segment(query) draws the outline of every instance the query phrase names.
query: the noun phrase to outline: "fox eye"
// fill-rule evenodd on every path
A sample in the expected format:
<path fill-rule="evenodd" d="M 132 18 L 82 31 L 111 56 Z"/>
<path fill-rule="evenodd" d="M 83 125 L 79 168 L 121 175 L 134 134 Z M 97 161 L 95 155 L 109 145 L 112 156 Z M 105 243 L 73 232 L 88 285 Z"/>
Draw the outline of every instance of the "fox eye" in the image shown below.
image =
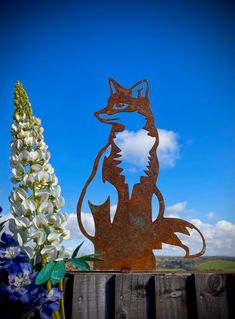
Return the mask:
<path fill-rule="evenodd" d="M 118 102 L 114 104 L 116 105 L 114 106 L 119 107 L 121 107 L 125 104 L 121 102 Z"/>
<path fill-rule="evenodd" d="M 113 106 L 114 109 L 121 109 L 127 106 L 127 104 L 125 103 L 120 102 L 116 102 Z"/>

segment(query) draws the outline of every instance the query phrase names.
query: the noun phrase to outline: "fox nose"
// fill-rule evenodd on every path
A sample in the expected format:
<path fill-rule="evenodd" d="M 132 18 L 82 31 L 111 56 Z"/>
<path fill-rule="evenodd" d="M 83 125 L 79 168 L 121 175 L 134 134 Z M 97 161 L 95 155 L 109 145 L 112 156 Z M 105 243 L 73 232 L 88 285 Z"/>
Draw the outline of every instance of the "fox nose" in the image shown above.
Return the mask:
<path fill-rule="evenodd" d="M 102 118 L 102 115 L 109 115 L 113 114 L 112 110 L 111 110 L 107 107 L 104 108 L 96 112 L 94 112 L 95 117 L 99 120 L 101 119 L 100 116 L 100 114 Z"/>
<path fill-rule="evenodd" d="M 98 119 L 99 119 L 99 112 L 94 112 L 94 116 Z"/>

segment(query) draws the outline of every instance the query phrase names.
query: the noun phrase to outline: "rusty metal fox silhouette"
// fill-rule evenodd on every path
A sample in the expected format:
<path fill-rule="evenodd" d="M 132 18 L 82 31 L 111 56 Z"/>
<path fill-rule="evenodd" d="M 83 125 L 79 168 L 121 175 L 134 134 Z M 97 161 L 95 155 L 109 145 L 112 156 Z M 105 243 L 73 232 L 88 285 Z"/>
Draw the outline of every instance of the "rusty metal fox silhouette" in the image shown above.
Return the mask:
<path fill-rule="evenodd" d="M 128 89 L 124 88 L 110 77 L 109 81 L 110 93 L 107 106 L 95 113 L 96 118 L 103 123 L 111 125 L 111 129 L 107 144 L 98 153 L 90 176 L 85 184 L 79 199 L 77 207 L 77 214 L 78 222 L 81 232 L 94 243 L 95 252 L 102 252 L 104 261 L 95 263 L 95 269 L 108 270 L 118 270 L 122 269 L 141 270 L 153 270 L 156 268 L 155 259 L 152 249 L 161 249 L 163 243 L 179 246 L 185 250 L 185 258 L 197 257 L 204 254 L 206 245 L 203 235 L 198 228 L 189 222 L 176 218 L 168 218 L 164 217 L 164 200 L 162 194 L 156 185 L 159 169 L 159 165 L 156 151 L 159 143 L 158 132 L 155 126 L 148 96 L 149 90 L 148 80 L 143 80 L 138 82 Z M 139 182 L 134 185 L 131 195 L 119 164 L 121 163 L 121 150 L 115 143 L 115 139 L 117 134 L 125 130 L 125 126 L 118 122 L 118 115 L 122 112 L 137 112 L 145 117 L 145 124 L 143 129 L 146 130 L 148 135 L 155 138 L 155 142 L 149 152 L 148 163 L 144 176 L 140 176 Z M 95 227 L 95 235 L 91 236 L 86 230 L 83 224 L 81 215 L 82 205 L 87 189 L 95 176 L 99 165 L 102 165 L 102 174 L 103 182 L 108 182 L 114 186 L 118 195 L 118 200 L 116 212 L 112 223 L 110 216 L 110 196 L 102 205 L 94 205 L 89 200 L 89 206 L 93 216 Z M 190 234 L 187 228 L 195 229 L 199 234 L 202 240 L 202 248 L 200 252 L 190 255 L 188 247 L 182 243 L 175 233 Z M 154 195 L 159 203 L 159 209 L 156 220 L 152 221 L 152 201 Z M 108 148 L 111 148 L 110 154 L 104 157 L 100 164 L 102 156 Z"/>

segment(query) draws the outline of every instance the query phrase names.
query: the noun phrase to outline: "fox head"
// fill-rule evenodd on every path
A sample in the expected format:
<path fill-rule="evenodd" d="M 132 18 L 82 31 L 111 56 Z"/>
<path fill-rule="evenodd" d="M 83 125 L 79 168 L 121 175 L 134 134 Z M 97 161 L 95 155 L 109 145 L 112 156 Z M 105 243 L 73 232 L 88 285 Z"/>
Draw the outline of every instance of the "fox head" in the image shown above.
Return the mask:
<path fill-rule="evenodd" d="M 117 122 L 119 120 L 118 113 L 125 112 L 137 112 L 141 114 L 146 117 L 146 120 L 151 117 L 152 119 L 152 114 L 148 97 L 149 89 L 148 80 L 142 80 L 138 82 L 131 87 L 127 89 L 121 86 L 121 85 L 111 78 L 110 77 L 108 81 L 110 90 L 110 95 L 107 105 L 102 109 L 94 113 L 97 119 L 103 123 L 110 124 L 118 130 L 122 128 L 121 124 Z"/>

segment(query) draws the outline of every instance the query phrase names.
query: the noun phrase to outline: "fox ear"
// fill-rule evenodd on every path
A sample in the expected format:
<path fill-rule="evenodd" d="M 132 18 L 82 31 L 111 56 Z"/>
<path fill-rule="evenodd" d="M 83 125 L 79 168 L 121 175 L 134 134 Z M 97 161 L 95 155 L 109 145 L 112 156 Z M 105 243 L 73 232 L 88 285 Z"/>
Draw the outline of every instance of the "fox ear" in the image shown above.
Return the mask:
<path fill-rule="evenodd" d="M 118 91 L 123 90 L 123 87 L 121 85 L 111 78 L 109 78 L 108 81 L 110 90 L 110 94 L 113 94 L 117 92 Z"/>
<path fill-rule="evenodd" d="M 132 92 L 132 96 L 137 98 L 142 97 L 147 97 L 149 92 L 149 85 L 147 80 L 142 80 L 138 82 L 133 86 L 131 88 Z"/>

